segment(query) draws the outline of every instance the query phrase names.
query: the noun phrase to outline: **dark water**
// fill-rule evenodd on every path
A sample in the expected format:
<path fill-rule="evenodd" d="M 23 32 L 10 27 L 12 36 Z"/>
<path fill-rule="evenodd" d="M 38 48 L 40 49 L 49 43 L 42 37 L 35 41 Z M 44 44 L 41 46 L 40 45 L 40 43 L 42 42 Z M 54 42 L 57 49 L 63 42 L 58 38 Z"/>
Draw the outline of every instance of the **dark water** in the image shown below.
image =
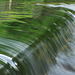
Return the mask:
<path fill-rule="evenodd" d="M 73 3 L 68 4 L 64 3 L 50 4 L 44 4 L 29 2 L 1 2 L 0 5 L 0 74 L 3 75 L 75 75 L 75 50 L 75 14 L 75 4 Z"/>

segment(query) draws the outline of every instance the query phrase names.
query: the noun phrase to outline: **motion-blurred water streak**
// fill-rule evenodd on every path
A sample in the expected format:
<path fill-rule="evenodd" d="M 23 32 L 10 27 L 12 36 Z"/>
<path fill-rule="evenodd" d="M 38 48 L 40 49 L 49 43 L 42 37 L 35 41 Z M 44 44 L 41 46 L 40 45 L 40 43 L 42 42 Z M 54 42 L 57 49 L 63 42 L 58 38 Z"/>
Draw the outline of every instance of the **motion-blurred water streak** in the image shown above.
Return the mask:
<path fill-rule="evenodd" d="M 6 1 L 0 3 L 0 74 L 3 75 L 75 75 L 75 36 L 75 3 L 67 3 L 69 4 L 63 3 L 59 3 L 53 4 L 55 3 L 50 4 L 27 2 L 29 1 L 21 2 L 14 2 L 12 1 L 11 3 Z"/>

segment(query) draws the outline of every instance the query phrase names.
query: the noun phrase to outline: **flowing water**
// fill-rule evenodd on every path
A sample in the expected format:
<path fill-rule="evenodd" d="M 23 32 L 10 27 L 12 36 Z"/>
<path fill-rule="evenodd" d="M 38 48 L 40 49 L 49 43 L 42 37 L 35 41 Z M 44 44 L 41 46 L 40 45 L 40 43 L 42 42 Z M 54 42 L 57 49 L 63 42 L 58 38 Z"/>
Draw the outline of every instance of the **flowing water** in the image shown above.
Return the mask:
<path fill-rule="evenodd" d="M 75 36 L 75 4 L 73 3 L 67 3 L 69 4 L 63 3 L 51 3 L 46 4 L 30 2 L 8 2 L 4 1 L 6 2 L 0 2 L 0 75 L 75 75 Z"/>

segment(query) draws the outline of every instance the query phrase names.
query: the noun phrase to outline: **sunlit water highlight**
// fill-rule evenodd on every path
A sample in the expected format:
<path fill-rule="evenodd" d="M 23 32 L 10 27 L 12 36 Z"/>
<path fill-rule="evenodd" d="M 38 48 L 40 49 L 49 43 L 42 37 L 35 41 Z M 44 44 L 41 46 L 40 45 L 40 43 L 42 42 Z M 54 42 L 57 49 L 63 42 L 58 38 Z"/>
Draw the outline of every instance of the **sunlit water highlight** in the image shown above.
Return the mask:
<path fill-rule="evenodd" d="M 74 11 L 75 11 L 75 4 L 69 4 L 63 3 L 59 3 L 59 5 L 47 4 L 41 4 L 37 3 L 36 5 L 42 5 L 52 7 L 61 7 L 70 9 Z"/>
<path fill-rule="evenodd" d="M 9 57 L 5 55 L 1 54 L 0 53 L 0 58 L 1 60 L 0 61 L 2 61 L 7 64 L 8 62 L 13 68 L 17 69 L 18 68 L 14 65 L 18 65 L 16 64 L 13 62 L 12 63 L 12 58 Z"/>

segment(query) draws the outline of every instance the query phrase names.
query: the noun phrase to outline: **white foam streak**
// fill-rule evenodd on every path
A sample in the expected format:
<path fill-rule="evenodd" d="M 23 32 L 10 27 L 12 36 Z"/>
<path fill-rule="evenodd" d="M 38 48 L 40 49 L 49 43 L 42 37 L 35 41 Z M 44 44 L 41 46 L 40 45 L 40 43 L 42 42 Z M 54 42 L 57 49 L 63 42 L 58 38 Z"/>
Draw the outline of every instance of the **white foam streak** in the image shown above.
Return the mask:
<path fill-rule="evenodd" d="M 36 5 L 41 5 L 51 7 L 62 7 L 70 9 L 74 11 L 75 11 L 75 4 L 70 4 L 60 3 L 59 5 L 47 4 L 41 4 L 37 3 Z"/>

